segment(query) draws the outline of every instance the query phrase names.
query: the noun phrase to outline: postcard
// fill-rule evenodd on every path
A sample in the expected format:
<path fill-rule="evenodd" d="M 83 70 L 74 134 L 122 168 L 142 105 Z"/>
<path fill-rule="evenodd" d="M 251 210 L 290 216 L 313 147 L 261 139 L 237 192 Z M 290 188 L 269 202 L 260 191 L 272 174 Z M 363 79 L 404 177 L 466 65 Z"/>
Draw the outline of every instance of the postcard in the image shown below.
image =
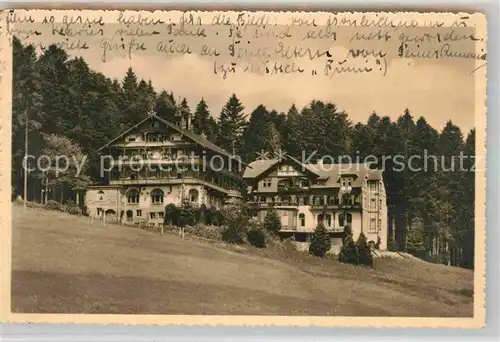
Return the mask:
<path fill-rule="evenodd" d="M 4 322 L 130 324 L 242 325 L 374 327 L 482 328 L 485 320 L 485 175 L 487 34 L 484 13 L 214 11 L 38 10 L 3 10 L 0 15 L 1 137 L 2 316 Z"/>

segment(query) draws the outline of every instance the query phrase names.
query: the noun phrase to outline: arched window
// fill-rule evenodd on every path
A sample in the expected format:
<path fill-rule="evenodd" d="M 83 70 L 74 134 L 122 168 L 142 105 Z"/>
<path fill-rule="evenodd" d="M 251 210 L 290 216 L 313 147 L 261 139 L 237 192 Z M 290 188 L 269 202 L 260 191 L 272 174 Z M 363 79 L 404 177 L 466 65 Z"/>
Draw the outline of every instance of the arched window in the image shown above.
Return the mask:
<path fill-rule="evenodd" d="M 133 219 L 133 214 L 132 210 L 127 210 L 126 215 L 127 221 L 132 221 Z"/>
<path fill-rule="evenodd" d="M 100 190 L 98 193 L 98 199 L 99 201 L 103 201 L 105 196 L 105 195 L 104 191 Z"/>
<path fill-rule="evenodd" d="M 130 203 L 139 203 L 140 194 L 138 190 L 136 189 L 130 189 L 127 193 L 127 202 Z"/>
<path fill-rule="evenodd" d="M 344 214 L 339 214 L 338 218 L 339 222 L 339 226 L 342 227 L 344 226 Z"/>
<path fill-rule="evenodd" d="M 331 227 L 332 225 L 332 218 L 331 214 L 326 214 L 325 217 L 326 224 L 324 224 L 328 227 Z"/>
<path fill-rule="evenodd" d="M 317 224 L 323 223 L 324 219 L 324 215 L 323 214 L 319 214 L 317 217 Z"/>
<path fill-rule="evenodd" d="M 306 226 L 305 225 L 305 215 L 304 213 L 300 213 L 299 215 L 300 225 L 302 227 Z"/>
<path fill-rule="evenodd" d="M 154 189 L 151 193 L 151 199 L 153 204 L 156 204 L 163 203 L 164 193 L 161 189 Z"/>
<path fill-rule="evenodd" d="M 188 197 L 190 202 L 195 203 L 199 202 L 198 201 L 199 194 L 198 190 L 194 189 L 190 189 L 188 193 Z"/>

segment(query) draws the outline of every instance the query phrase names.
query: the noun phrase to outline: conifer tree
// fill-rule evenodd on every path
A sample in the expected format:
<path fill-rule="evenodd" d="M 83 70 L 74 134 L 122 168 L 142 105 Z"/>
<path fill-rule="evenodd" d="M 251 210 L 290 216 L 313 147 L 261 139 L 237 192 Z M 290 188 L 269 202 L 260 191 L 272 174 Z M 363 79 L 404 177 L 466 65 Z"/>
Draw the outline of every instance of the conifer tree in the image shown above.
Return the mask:
<path fill-rule="evenodd" d="M 244 110 L 245 108 L 235 94 L 232 94 L 228 101 L 227 101 L 220 114 L 219 119 L 218 145 L 231 153 L 234 148 L 238 154 L 241 143 L 240 139 L 246 124 Z"/>
<path fill-rule="evenodd" d="M 265 230 L 274 235 L 277 235 L 281 229 L 281 223 L 280 218 L 277 213 L 275 209 L 271 209 L 267 211 L 264 221 L 263 226 Z"/>
<path fill-rule="evenodd" d="M 361 232 L 356 243 L 356 247 L 358 256 L 358 263 L 364 265 L 373 266 L 373 259 L 372 252 L 371 248 L 367 242 L 367 239 L 363 232 Z"/>
<path fill-rule="evenodd" d="M 342 263 L 359 264 L 359 254 L 355 243 L 353 239 L 352 231 L 349 225 L 344 228 L 344 237 L 343 244 L 340 251 L 339 256 L 339 261 Z"/>
<path fill-rule="evenodd" d="M 325 228 L 324 224 L 321 221 L 317 226 L 311 238 L 309 246 L 309 254 L 320 257 L 324 257 L 324 256 L 331 248 L 331 240 L 329 235 Z"/>

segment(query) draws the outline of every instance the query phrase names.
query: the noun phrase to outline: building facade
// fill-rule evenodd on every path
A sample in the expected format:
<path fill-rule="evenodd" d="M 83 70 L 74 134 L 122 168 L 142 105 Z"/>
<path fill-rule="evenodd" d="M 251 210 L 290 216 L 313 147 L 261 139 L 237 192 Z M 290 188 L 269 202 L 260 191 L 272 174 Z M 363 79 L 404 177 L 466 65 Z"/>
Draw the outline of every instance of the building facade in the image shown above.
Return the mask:
<path fill-rule="evenodd" d="M 344 235 L 344 226 L 350 225 L 355 241 L 361 232 L 365 234 L 369 242 L 375 244 L 380 243 L 379 248 L 383 250 L 387 248 L 387 213 L 386 194 L 381 170 L 371 170 L 367 164 L 304 164 L 289 155 L 279 160 L 258 160 L 251 163 L 245 170 L 243 177 L 246 181 L 250 204 L 254 209 L 254 214 L 260 222 L 263 222 L 269 209 L 275 209 L 281 220 L 281 227 L 280 235 L 293 238 L 298 241 L 308 241 L 319 222 L 323 222 L 332 239 L 332 245 L 341 245 Z"/>
<path fill-rule="evenodd" d="M 154 113 L 149 113 L 148 117 L 124 132 L 101 148 L 101 169 L 107 184 L 88 187 L 85 198 L 86 211 L 90 217 L 104 217 L 109 221 L 117 221 L 129 224 L 145 223 L 149 224 L 162 223 L 166 205 L 172 203 L 178 206 L 187 200 L 194 206 L 204 205 L 219 208 L 225 204 L 241 201 L 241 189 L 243 184 L 240 171 L 244 164 L 227 152 L 209 141 L 203 136 L 195 134 L 192 130 L 189 117 L 179 116 L 174 123 L 160 118 Z"/>

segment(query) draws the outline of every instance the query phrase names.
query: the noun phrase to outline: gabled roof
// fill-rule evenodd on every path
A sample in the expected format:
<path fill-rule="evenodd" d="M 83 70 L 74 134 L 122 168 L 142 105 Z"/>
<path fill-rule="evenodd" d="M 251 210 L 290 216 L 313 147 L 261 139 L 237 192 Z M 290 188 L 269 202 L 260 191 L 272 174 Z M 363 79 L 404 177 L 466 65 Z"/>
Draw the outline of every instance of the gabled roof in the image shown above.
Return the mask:
<path fill-rule="evenodd" d="M 149 116 L 135 125 L 123 132 L 118 136 L 100 148 L 99 147 L 99 151 L 107 147 L 119 139 L 145 122 L 152 119 L 158 120 L 160 122 L 173 129 L 192 140 L 196 143 L 208 149 L 232 159 L 239 160 L 231 154 L 225 150 L 216 145 L 205 138 L 190 131 L 182 128 L 154 114 L 150 114 Z M 249 165 L 242 161 L 242 165 Z"/>
<path fill-rule="evenodd" d="M 293 162 L 299 166 L 302 171 L 307 171 L 317 176 L 321 176 L 317 171 L 312 168 L 310 168 L 308 164 L 303 164 L 297 159 L 291 156 L 287 155 L 282 158 L 271 159 L 257 160 L 249 164 L 249 168 L 245 169 L 244 173 L 243 178 L 255 178 L 259 176 L 281 161 L 284 160 L 289 160 Z"/>
<path fill-rule="evenodd" d="M 340 187 L 340 180 L 342 176 L 355 175 L 352 187 L 361 187 L 366 179 L 371 180 L 378 180 L 382 179 L 382 170 L 371 170 L 368 164 L 359 163 L 347 164 L 324 164 L 318 163 L 314 164 L 308 163 L 301 163 L 299 160 L 287 155 L 284 159 L 292 160 L 300 165 L 301 165 L 302 170 L 307 170 L 318 176 L 318 179 L 326 180 L 325 184 L 319 187 Z M 279 159 L 272 159 L 270 160 L 258 160 L 250 163 L 251 169 L 247 168 L 244 173 L 243 178 L 250 179 L 257 178 L 279 162 Z"/>

